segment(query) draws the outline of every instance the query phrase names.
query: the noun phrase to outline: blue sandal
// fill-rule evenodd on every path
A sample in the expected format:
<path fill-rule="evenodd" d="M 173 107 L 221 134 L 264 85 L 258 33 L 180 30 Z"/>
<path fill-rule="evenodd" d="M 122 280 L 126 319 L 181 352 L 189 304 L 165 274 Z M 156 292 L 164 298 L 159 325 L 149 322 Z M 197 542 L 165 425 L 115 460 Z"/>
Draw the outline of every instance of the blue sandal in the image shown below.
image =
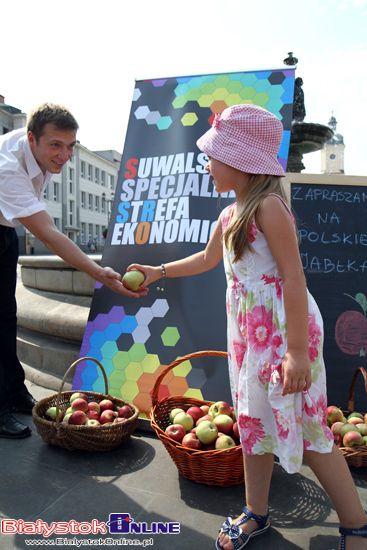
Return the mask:
<path fill-rule="evenodd" d="M 243 509 L 245 516 L 236 522 L 232 524 L 232 519 L 228 516 L 223 524 L 220 531 L 222 533 L 226 533 L 230 538 L 235 550 L 239 550 L 246 546 L 252 536 L 253 537 L 263 533 L 270 527 L 270 522 L 266 523 L 269 516 L 269 507 L 267 507 L 267 513 L 263 516 L 259 516 L 254 514 L 245 507 Z M 250 520 L 251 520 L 257 522 L 259 527 L 247 536 L 239 527 Z M 223 550 L 223 547 L 219 543 L 218 538 L 215 545 L 217 550 Z"/>
<path fill-rule="evenodd" d="M 367 522 L 366 525 L 363 527 L 359 529 L 349 529 L 340 527 L 339 529 L 340 537 L 340 550 L 345 550 L 345 537 L 348 536 L 360 536 L 363 538 L 367 538 Z"/>

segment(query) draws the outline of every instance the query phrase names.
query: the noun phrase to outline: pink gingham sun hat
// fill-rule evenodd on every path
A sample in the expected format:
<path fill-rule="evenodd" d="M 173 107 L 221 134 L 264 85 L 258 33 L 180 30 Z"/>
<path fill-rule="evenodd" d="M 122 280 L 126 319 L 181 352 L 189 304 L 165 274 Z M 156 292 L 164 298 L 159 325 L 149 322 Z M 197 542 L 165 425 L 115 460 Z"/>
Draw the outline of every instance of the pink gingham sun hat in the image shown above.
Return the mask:
<path fill-rule="evenodd" d="M 256 105 L 240 104 L 225 109 L 221 115 L 216 114 L 212 127 L 196 142 L 199 149 L 207 155 L 241 171 L 252 174 L 265 174 L 285 177 L 285 172 L 276 158 L 282 141 L 283 127 L 279 119 L 268 111 Z"/>

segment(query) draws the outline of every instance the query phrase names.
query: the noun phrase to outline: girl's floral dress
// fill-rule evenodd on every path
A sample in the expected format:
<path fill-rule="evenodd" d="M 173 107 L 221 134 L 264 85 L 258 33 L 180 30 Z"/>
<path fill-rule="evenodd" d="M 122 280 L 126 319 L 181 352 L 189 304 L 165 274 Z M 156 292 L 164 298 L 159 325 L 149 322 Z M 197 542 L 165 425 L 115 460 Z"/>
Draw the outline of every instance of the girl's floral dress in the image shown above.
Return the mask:
<path fill-rule="evenodd" d="M 317 304 L 308 291 L 309 323 L 309 354 L 312 372 L 312 385 L 308 391 L 282 396 L 281 363 L 287 349 L 287 332 L 282 283 L 277 267 L 264 235 L 257 228 L 253 219 L 250 239 L 254 252 L 246 251 L 240 260 L 233 264 L 233 251 L 224 248 L 224 264 L 227 281 L 227 297 L 229 374 L 234 407 L 237 415 L 243 453 L 248 455 L 274 453 L 286 471 L 292 473 L 300 470 L 304 450 L 311 450 L 326 454 L 332 450 L 333 436 L 327 425 L 326 412 L 327 406 L 325 369 L 322 352 L 323 344 L 323 322 Z M 222 212 L 222 230 L 227 229 L 236 204 L 232 204 Z"/>

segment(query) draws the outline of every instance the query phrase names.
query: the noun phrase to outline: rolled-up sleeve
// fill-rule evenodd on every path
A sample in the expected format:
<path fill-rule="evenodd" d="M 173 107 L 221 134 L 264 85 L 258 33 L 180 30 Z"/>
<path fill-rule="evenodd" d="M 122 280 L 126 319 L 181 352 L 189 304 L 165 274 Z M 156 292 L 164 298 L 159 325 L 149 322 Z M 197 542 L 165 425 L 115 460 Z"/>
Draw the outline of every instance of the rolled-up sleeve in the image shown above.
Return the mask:
<path fill-rule="evenodd" d="M 32 185 L 30 185 L 30 177 L 25 173 L 24 174 L 10 170 L 1 171 L 0 182 L 0 211 L 2 215 L 0 218 L 0 225 L 2 216 L 7 223 L 13 226 L 21 225 L 18 219 L 30 216 L 46 209 L 46 204 L 39 201 Z"/>

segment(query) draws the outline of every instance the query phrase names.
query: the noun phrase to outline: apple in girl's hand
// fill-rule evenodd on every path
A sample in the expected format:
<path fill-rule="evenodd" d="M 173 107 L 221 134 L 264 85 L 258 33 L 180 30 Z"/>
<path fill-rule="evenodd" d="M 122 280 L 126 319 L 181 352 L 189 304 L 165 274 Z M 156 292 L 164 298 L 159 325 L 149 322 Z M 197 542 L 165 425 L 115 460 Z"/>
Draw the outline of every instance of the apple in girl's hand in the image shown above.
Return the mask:
<path fill-rule="evenodd" d="M 128 289 L 134 292 L 138 291 L 140 286 L 144 281 L 145 277 L 143 273 L 134 268 L 127 272 L 126 272 L 122 279 L 122 284 Z"/>
<path fill-rule="evenodd" d="M 166 435 L 176 441 L 181 443 L 182 440 L 186 434 L 186 432 L 182 425 L 178 424 L 174 424 L 169 426 L 168 426 L 165 431 Z"/>
<path fill-rule="evenodd" d="M 185 412 L 188 414 L 193 417 L 195 423 L 196 423 L 198 419 L 204 416 L 204 412 L 203 411 L 200 407 L 196 406 L 192 406 Z"/>

